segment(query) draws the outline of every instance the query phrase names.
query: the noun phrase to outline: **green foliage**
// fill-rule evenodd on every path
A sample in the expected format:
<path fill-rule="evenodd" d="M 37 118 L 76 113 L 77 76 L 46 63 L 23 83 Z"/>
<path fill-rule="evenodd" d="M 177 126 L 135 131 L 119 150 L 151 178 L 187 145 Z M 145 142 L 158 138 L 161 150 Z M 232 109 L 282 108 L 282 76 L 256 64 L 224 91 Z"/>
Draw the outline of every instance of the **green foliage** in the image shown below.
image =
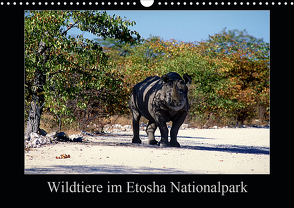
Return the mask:
<path fill-rule="evenodd" d="M 121 42 L 133 44 L 140 39 L 140 35 L 135 31 L 131 31 L 127 28 L 136 24 L 116 16 L 110 17 L 106 12 L 90 11 L 25 11 L 25 97 L 27 105 L 36 97 L 39 97 L 40 106 L 44 106 L 46 111 L 49 111 L 54 114 L 59 122 L 63 122 L 61 118 L 66 115 L 67 121 L 75 118 L 73 112 L 78 109 L 83 110 L 89 107 L 89 103 L 96 99 L 104 99 L 97 108 L 107 105 L 105 111 L 109 113 L 121 112 L 126 108 L 117 109 L 112 106 L 119 102 L 121 94 L 119 86 L 124 82 L 121 77 L 115 75 L 113 71 L 108 65 L 108 57 L 103 51 L 101 46 L 96 41 L 87 39 L 80 34 L 75 38 L 66 34 L 71 28 L 78 28 L 82 31 L 86 31 L 103 38 L 111 37 Z M 76 106 L 71 105 L 74 99 Z"/>

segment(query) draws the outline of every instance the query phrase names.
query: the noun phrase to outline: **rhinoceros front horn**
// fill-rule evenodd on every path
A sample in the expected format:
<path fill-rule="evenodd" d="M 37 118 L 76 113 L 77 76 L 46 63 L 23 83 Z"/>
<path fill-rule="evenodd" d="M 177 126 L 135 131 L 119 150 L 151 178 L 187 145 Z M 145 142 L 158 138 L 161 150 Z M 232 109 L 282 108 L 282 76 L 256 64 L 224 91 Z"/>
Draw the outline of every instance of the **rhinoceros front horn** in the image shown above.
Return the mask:
<path fill-rule="evenodd" d="M 180 94 L 179 96 L 177 89 L 176 88 L 175 81 L 173 84 L 172 98 L 174 100 L 180 100 Z"/>

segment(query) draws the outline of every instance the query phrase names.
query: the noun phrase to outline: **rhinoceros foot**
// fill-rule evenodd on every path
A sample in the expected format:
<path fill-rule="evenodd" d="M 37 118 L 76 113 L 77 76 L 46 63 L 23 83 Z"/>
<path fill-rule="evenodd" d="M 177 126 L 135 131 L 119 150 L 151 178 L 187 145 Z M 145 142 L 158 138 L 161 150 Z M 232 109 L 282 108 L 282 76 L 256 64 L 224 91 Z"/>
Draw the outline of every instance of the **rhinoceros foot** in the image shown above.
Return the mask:
<path fill-rule="evenodd" d="M 138 138 L 133 138 L 132 141 L 132 143 L 142 143 L 142 141 Z"/>
<path fill-rule="evenodd" d="M 180 144 L 177 142 L 171 142 L 170 145 L 172 147 L 180 147 Z"/>
<path fill-rule="evenodd" d="M 150 146 L 151 145 L 155 145 L 159 143 L 155 140 L 153 140 L 149 141 Z"/>
<path fill-rule="evenodd" d="M 168 142 L 163 142 L 161 141 L 157 143 L 158 146 L 163 147 L 169 147 L 170 146 Z"/>

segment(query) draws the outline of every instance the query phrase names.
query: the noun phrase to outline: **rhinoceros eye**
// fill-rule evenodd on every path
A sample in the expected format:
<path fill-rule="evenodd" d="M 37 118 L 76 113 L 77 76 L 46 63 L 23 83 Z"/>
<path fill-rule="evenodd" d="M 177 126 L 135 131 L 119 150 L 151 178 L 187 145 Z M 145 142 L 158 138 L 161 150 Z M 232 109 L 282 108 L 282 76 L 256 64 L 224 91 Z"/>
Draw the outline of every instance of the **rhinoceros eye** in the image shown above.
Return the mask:
<path fill-rule="evenodd" d="M 180 80 L 180 84 L 183 85 L 185 85 L 185 81 L 184 80 Z"/>

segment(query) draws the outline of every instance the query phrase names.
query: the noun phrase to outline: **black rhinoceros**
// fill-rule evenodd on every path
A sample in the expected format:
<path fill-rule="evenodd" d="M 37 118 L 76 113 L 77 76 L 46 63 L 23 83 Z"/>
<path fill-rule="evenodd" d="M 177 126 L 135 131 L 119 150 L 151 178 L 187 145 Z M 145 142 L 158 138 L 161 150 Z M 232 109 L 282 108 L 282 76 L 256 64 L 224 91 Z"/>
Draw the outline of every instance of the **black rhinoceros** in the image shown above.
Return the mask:
<path fill-rule="evenodd" d="M 191 77 L 185 73 L 182 78 L 178 73 L 172 72 L 162 76 L 161 78 L 157 76 L 149 77 L 134 86 L 132 92 L 129 105 L 133 116 L 133 136 L 132 143 L 141 143 L 139 136 L 139 121 L 142 114 L 149 121 L 146 130 L 148 136 L 149 144 L 157 144 L 161 146 L 165 146 L 180 147 L 180 145 L 177 141 L 177 136 L 179 128 L 186 118 L 188 111 L 188 99 L 187 94 L 188 90 L 187 85 L 191 83 Z M 157 127 L 159 127 L 161 135 L 161 141 L 157 142 L 154 137 L 154 133 Z M 168 140 L 168 129 L 166 124 L 169 120 L 173 122 L 170 135 L 171 139 L 169 144 Z"/>

